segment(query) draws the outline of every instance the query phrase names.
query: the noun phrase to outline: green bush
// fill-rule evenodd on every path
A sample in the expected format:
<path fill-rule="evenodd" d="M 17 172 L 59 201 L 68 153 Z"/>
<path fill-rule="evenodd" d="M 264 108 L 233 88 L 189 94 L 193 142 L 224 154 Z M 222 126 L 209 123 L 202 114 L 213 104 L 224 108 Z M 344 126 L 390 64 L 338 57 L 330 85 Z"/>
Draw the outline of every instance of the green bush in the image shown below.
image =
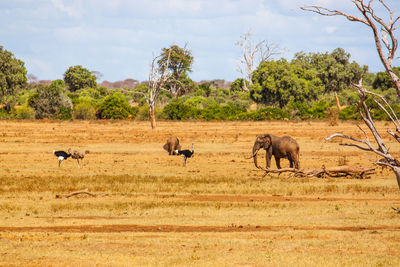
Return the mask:
<path fill-rule="evenodd" d="M 60 106 L 59 112 L 57 118 L 63 120 L 71 120 L 72 118 L 73 110 L 71 108 L 61 107 Z"/>
<path fill-rule="evenodd" d="M 121 93 L 115 93 L 104 98 L 104 99 L 100 104 L 98 108 L 96 116 L 101 119 L 122 119 L 135 118 L 137 110 L 131 107 L 125 98 Z"/>
<path fill-rule="evenodd" d="M 163 116 L 163 118 L 173 120 L 181 120 L 193 118 L 198 118 L 199 112 L 200 111 L 196 108 L 186 104 L 178 102 L 179 101 L 175 101 L 165 106 L 162 112 Z"/>
<path fill-rule="evenodd" d="M 230 87 L 230 90 L 233 91 L 243 91 L 245 86 L 245 82 L 248 83 L 247 81 L 242 78 L 239 78 L 237 79 L 233 82 L 232 83 Z"/>
<path fill-rule="evenodd" d="M 65 95 L 64 91 L 64 82 L 61 80 L 55 80 L 49 85 L 39 85 L 35 88 L 36 92 L 29 97 L 28 101 L 28 105 L 35 110 L 35 117 L 38 119 L 46 118 L 61 119 L 72 119 L 72 108 L 73 106 L 71 100 Z"/>
<path fill-rule="evenodd" d="M 348 106 L 339 111 L 339 119 L 344 120 L 359 120 L 361 119 L 360 115 L 359 115 L 357 110 L 357 106 L 353 105 L 352 106 Z"/>
<path fill-rule="evenodd" d="M 92 120 L 96 118 L 96 111 L 95 109 L 90 103 L 86 102 L 82 102 L 78 104 L 74 107 L 73 119 L 87 120 Z"/>
<path fill-rule="evenodd" d="M 289 119 L 290 117 L 290 113 L 285 110 L 279 108 L 273 107 L 266 107 L 255 111 L 247 112 L 249 113 L 248 118 L 256 121 L 265 120 L 276 120 Z"/>
<path fill-rule="evenodd" d="M 11 115 L 7 112 L 8 111 L 3 108 L 0 108 L 0 119 L 9 119 Z"/>
<path fill-rule="evenodd" d="M 201 110 L 201 117 L 206 120 L 234 120 L 238 119 L 240 114 L 246 112 L 246 109 L 229 104 L 230 105 L 224 105 L 222 106 L 217 104 L 213 104 Z"/>
<path fill-rule="evenodd" d="M 16 109 L 15 112 L 15 118 L 18 119 L 35 119 L 35 113 L 34 109 L 28 106 L 25 105 L 21 107 Z"/>
<path fill-rule="evenodd" d="M 199 109 L 204 108 L 208 106 L 216 103 L 214 99 L 212 98 L 208 98 L 200 96 L 193 96 L 195 97 L 188 98 L 188 99 L 184 101 L 184 104 L 189 106 L 193 108 L 197 108 Z"/>
<path fill-rule="evenodd" d="M 290 102 L 287 106 L 288 109 L 291 115 L 291 119 L 298 118 L 303 120 L 308 119 L 323 119 L 327 117 L 328 110 L 331 105 L 332 107 L 332 104 L 327 102 L 326 100 L 322 99 L 323 100 L 313 102 L 311 105 L 311 103 L 303 102 Z"/>
<path fill-rule="evenodd" d="M 136 119 L 139 120 L 145 121 L 150 119 L 149 111 L 149 107 L 146 103 L 145 105 L 139 107 L 137 111 Z M 156 119 L 158 113 L 156 111 Z"/>

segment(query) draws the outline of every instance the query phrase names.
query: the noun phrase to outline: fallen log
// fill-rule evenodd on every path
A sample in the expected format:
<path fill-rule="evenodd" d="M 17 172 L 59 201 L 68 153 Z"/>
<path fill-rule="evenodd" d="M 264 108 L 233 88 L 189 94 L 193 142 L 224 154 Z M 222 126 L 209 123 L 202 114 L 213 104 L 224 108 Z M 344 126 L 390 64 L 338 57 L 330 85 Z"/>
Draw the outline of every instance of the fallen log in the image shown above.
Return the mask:
<path fill-rule="evenodd" d="M 88 188 L 85 188 L 85 189 L 77 191 L 72 192 L 68 194 L 60 195 L 56 195 L 56 198 L 68 198 L 72 196 L 74 196 L 80 194 L 85 194 L 89 195 L 93 197 L 96 197 L 97 195 L 93 193 L 89 192 Z"/>
<path fill-rule="evenodd" d="M 371 175 L 375 173 L 375 168 L 373 167 L 348 166 L 327 167 L 322 166 L 322 168 L 314 169 L 310 169 L 300 170 L 292 168 L 275 169 L 271 169 L 259 168 L 265 171 L 264 177 L 269 174 L 273 174 L 290 173 L 292 177 L 315 177 L 322 178 L 331 177 L 335 178 L 340 177 L 352 178 L 363 179 L 368 179 Z"/>

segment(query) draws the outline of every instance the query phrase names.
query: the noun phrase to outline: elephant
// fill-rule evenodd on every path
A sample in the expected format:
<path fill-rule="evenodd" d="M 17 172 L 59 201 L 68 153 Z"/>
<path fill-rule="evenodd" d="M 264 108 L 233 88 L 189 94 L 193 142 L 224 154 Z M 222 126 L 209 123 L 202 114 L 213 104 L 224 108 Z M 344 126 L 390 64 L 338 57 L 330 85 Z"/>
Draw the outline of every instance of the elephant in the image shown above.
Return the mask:
<path fill-rule="evenodd" d="M 176 152 L 176 150 L 181 150 L 181 147 L 179 143 L 179 139 L 177 137 L 173 136 L 172 136 L 168 138 L 166 144 L 163 145 L 164 150 L 168 151 L 169 155 L 179 155 Z"/>
<path fill-rule="evenodd" d="M 293 164 L 296 169 L 299 169 L 300 165 L 299 158 L 299 147 L 298 143 L 294 139 L 289 136 L 280 137 L 269 134 L 266 134 L 257 136 L 256 140 L 253 147 L 253 155 L 254 163 L 257 168 L 261 168 L 257 164 L 257 154 L 260 148 L 264 148 L 266 151 L 266 168 L 269 169 L 271 165 L 272 154 L 275 158 L 277 169 L 281 169 L 280 162 L 280 158 L 287 158 L 290 163 L 290 168 L 293 168 Z"/>

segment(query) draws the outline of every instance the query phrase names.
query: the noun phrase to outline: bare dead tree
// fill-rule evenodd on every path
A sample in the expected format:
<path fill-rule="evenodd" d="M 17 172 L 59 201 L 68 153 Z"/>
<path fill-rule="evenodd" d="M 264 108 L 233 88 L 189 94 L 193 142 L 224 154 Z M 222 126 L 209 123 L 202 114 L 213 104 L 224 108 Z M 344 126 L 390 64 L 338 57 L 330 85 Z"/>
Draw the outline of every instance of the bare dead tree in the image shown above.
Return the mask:
<path fill-rule="evenodd" d="M 148 90 L 145 96 L 146 101 L 149 106 L 149 113 L 152 130 L 156 128 L 155 111 L 158 96 L 161 90 L 167 90 L 163 87 L 171 75 L 170 71 L 168 70 L 169 60 L 169 54 L 168 56 L 168 60 L 166 61 L 164 66 L 160 66 L 156 67 L 157 62 L 161 55 L 153 58 L 151 65 L 149 76 L 148 85 Z"/>
<path fill-rule="evenodd" d="M 356 16 L 318 6 L 309 6 L 301 7 L 302 10 L 309 11 L 325 16 L 343 16 L 348 20 L 354 22 L 360 22 L 368 26 L 372 30 L 377 51 L 380 59 L 386 71 L 393 81 L 397 94 L 400 99 L 400 79 L 393 71 L 393 63 L 398 45 L 398 41 L 395 36 L 395 32 L 399 27 L 397 24 L 400 18 L 395 16 L 394 11 L 382 0 L 378 0 L 378 8 L 381 8 L 388 13 L 389 20 L 386 21 L 376 13 L 377 7 L 373 7 L 373 0 L 363 1 L 365 0 L 351 0 L 360 12 L 362 16 Z M 364 88 L 363 89 L 362 80 L 357 84 L 352 84 L 357 89 L 360 96 L 360 100 L 358 104 L 358 112 L 374 138 L 376 144 L 373 145 L 369 139 L 367 134 L 359 125 L 358 127 L 363 132 L 365 139 L 360 139 L 338 133 L 333 134 L 325 139 L 329 140 L 336 137 L 343 138 L 357 143 L 344 143 L 339 145 L 353 146 L 366 151 L 370 151 L 382 157 L 374 164 L 390 167 L 395 175 L 400 189 L 400 162 L 391 155 L 375 125 L 366 103 L 367 98 L 371 98 L 388 117 L 394 125 L 395 131 L 387 130 L 388 133 L 400 143 L 400 121 L 389 104 L 383 97 Z"/>
<path fill-rule="evenodd" d="M 248 81 L 249 85 L 252 85 L 252 75 L 254 71 L 254 67 L 259 65 L 262 61 L 267 61 L 275 55 L 280 55 L 283 51 L 277 43 L 270 43 L 265 39 L 255 44 L 253 43 L 251 31 L 249 29 L 245 34 L 241 36 L 241 40 L 238 41 L 234 44 L 241 47 L 242 51 L 242 57 L 238 66 L 238 70 L 244 77 L 244 90 L 248 91 L 246 80 Z"/>

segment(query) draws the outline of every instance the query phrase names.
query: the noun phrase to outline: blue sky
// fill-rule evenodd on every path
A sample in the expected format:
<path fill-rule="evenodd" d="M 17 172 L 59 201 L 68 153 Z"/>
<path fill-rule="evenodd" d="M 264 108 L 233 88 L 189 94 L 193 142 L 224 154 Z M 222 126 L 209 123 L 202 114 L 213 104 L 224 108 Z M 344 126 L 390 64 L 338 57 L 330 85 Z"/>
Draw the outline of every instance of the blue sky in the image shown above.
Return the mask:
<path fill-rule="evenodd" d="M 92 71 L 100 71 L 103 75 L 102 80 L 114 81 L 132 78 L 142 81 L 147 79 L 151 60 L 154 54 L 159 54 L 162 48 L 175 44 L 183 47 L 186 43 L 194 57 L 193 72 L 189 75 L 195 81 L 215 79 L 224 79 L 230 81 L 242 76 L 237 70 L 242 49 L 234 44 L 246 31 L 251 30 L 255 41 L 266 39 L 271 43 L 278 43 L 286 52 L 280 56 L 291 60 L 295 52 L 330 52 L 337 47 L 341 47 L 351 54 L 351 59 L 362 65 L 368 65 L 372 72 L 383 71 L 383 67 L 378 58 L 370 30 L 365 25 L 348 21 L 342 17 L 324 17 L 300 10 L 300 6 L 313 4 L 335 9 L 358 15 L 358 12 L 350 0 L 145 0 L 0 0 L 0 45 L 25 62 L 28 72 L 40 79 L 62 79 L 64 73 L 70 66 L 81 65 Z M 387 1 L 391 7 L 395 7 L 395 0 Z M 399 60 L 394 65 L 399 66 Z"/>

